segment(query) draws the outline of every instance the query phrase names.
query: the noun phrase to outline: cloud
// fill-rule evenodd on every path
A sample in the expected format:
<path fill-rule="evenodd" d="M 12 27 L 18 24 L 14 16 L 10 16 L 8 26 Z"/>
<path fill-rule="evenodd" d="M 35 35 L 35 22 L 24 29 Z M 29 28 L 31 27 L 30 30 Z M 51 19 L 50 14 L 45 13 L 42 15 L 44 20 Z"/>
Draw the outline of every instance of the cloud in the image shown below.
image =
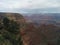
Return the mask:
<path fill-rule="evenodd" d="M 60 7 L 60 2 L 59 2 L 56 0 L 33 0 L 30 6 L 30 8 L 45 8 L 56 7 Z"/>
<path fill-rule="evenodd" d="M 6 1 L 1 1 L 0 4 L 0 8 L 8 9 L 12 10 L 11 9 L 23 8 L 27 7 L 28 3 L 27 0 L 24 1 L 20 0 L 12 0 L 14 1 L 10 0 L 4 0 Z"/>
<path fill-rule="evenodd" d="M 31 9 L 31 12 L 33 9 L 38 9 L 42 11 L 44 9 L 44 10 L 46 9 L 47 11 L 44 12 L 49 12 L 50 11 L 50 9 L 47 10 L 47 8 L 51 8 L 52 9 L 52 8 L 56 8 L 56 9 L 59 8 L 60 11 L 60 0 L 0 0 L 0 11 L 11 11 L 11 12 L 19 12 L 20 9 L 20 12 L 24 12 L 24 11 L 30 12 L 30 9 Z M 22 10 L 23 8 L 24 10 Z M 29 11 L 27 11 L 28 9 Z M 51 11 L 52 11 L 52 10 Z"/>

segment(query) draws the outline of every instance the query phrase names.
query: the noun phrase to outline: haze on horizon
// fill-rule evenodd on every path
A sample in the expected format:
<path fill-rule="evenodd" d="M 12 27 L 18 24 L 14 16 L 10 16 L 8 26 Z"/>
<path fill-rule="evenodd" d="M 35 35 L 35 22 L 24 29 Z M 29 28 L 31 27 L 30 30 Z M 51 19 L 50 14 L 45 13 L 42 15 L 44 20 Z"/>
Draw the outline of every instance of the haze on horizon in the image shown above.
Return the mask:
<path fill-rule="evenodd" d="M 60 13 L 60 0 L 0 0 L 0 12 L 11 12 L 24 13 Z"/>

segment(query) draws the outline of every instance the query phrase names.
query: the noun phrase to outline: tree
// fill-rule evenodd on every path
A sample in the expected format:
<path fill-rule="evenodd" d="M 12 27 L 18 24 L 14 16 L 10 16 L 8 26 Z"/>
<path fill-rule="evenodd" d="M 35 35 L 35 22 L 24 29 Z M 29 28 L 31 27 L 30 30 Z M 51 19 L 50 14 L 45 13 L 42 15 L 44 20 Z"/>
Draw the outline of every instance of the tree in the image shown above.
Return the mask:
<path fill-rule="evenodd" d="M 6 45 L 22 45 L 22 43 L 20 31 L 20 23 L 19 25 L 16 21 L 12 20 L 8 20 L 10 19 L 6 17 L 4 18 L 2 24 L 3 22 L 2 26 L 3 24 L 3 28 L 0 28 L 1 31 L 0 32 L 1 33 L 0 36 L 1 34 L 0 39 L 1 40 L 3 41 L 0 41 L 1 43 L 0 44 L 3 45 L 3 44 Z M 0 26 L 1 26 L 1 25 L 0 24 Z"/>

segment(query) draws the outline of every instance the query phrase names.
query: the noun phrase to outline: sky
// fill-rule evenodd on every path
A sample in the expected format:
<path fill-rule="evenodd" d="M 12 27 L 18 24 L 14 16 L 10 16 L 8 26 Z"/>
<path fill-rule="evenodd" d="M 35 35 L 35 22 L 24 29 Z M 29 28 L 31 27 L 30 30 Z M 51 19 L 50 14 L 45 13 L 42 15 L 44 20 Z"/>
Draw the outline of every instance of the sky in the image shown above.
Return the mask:
<path fill-rule="evenodd" d="M 24 13 L 60 13 L 60 0 L 0 0 L 0 12 L 11 12 Z"/>

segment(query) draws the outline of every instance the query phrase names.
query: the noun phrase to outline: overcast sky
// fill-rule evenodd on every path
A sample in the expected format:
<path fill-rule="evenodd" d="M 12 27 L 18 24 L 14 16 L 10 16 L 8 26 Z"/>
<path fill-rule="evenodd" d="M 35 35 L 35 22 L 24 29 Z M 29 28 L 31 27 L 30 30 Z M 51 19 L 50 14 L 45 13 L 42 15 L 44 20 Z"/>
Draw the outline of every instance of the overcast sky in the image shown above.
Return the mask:
<path fill-rule="evenodd" d="M 60 13 L 60 0 L 0 0 L 0 12 L 13 12 L 26 13 Z"/>

